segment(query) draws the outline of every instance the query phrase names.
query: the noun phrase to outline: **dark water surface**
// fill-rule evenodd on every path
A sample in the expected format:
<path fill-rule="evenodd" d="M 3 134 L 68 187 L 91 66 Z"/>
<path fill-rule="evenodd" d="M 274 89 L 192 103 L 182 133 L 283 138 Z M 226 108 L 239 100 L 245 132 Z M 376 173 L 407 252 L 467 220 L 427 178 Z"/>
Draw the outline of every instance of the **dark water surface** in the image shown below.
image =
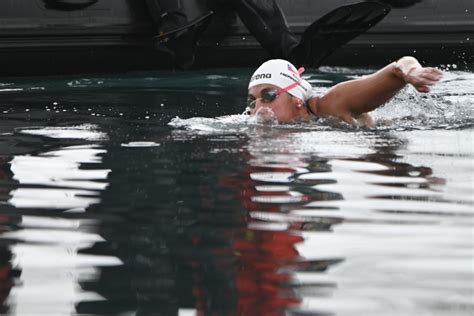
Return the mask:
<path fill-rule="evenodd" d="M 474 74 L 467 72 L 449 72 L 431 95 L 419 95 L 409 88 L 374 114 L 379 123 L 375 130 L 354 130 L 328 122 L 283 126 L 262 126 L 242 114 L 247 80 L 251 69 L 172 73 L 141 73 L 128 75 L 55 78 L 0 79 L 0 292 L 1 312 L 10 315 L 472 315 L 474 311 Z M 322 67 L 307 76 L 321 93 L 335 82 L 365 74 L 366 70 Z"/>

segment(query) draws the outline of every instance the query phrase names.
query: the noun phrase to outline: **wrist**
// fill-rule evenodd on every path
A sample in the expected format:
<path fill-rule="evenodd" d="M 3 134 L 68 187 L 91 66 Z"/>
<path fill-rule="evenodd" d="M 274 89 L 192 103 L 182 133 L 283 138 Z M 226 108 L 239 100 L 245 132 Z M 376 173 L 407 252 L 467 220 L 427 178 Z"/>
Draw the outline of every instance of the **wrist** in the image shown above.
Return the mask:
<path fill-rule="evenodd" d="M 411 72 L 415 70 L 417 67 L 414 66 L 410 68 L 406 71 L 407 72 L 403 74 L 403 78 L 405 82 L 406 83 L 410 83 L 410 80 L 409 80 Z"/>
<path fill-rule="evenodd" d="M 394 64 L 395 71 L 398 76 L 406 83 L 409 83 L 409 77 L 412 71 L 413 71 L 418 68 L 421 68 L 421 66 L 415 58 L 413 57 L 406 56 L 401 58 L 396 62 Z"/>

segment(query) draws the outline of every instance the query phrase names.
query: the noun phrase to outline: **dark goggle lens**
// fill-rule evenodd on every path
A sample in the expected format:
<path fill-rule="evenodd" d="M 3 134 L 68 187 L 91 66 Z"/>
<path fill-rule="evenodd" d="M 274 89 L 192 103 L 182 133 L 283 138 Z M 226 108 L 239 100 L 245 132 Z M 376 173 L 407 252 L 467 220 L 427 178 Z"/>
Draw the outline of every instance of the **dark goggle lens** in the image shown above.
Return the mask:
<path fill-rule="evenodd" d="M 266 90 L 262 91 L 260 99 L 265 103 L 269 103 L 275 100 L 278 95 L 277 90 Z M 256 102 L 257 99 L 253 97 L 248 97 L 246 101 L 246 103 L 247 107 L 251 109 L 255 108 Z"/>
<path fill-rule="evenodd" d="M 267 103 L 272 102 L 275 100 L 278 95 L 277 92 L 277 90 L 264 90 L 263 92 L 262 90 L 261 97 L 262 101 Z"/>

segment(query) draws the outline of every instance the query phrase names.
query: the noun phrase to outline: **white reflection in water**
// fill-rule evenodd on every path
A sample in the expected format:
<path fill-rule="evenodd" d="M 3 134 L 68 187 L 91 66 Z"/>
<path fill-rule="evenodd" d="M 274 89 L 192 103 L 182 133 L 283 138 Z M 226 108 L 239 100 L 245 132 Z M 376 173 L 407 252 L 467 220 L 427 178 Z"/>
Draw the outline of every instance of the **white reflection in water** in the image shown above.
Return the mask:
<path fill-rule="evenodd" d="M 100 191 L 105 189 L 108 184 L 104 181 L 111 170 L 105 169 L 88 170 L 80 168 L 81 164 L 88 163 L 101 163 L 101 155 L 106 151 L 94 145 L 85 145 L 83 146 L 72 146 L 53 151 L 43 153 L 37 156 L 15 156 L 11 162 L 11 169 L 14 174 L 13 179 L 19 182 L 20 188 L 12 191 L 8 203 L 18 208 L 54 208 L 65 209 L 88 206 L 100 202 Z M 46 186 L 46 188 L 37 188 L 23 187 L 26 185 L 35 185 Z"/>
<path fill-rule="evenodd" d="M 437 176 L 446 179 L 446 183 L 443 187 L 443 191 L 445 198 L 459 201 L 474 202 L 474 129 L 460 131 L 452 130 L 441 130 L 428 132 L 420 131 L 400 132 L 399 135 L 406 139 L 407 145 L 400 150 L 400 162 L 404 162 L 414 165 L 427 165 L 436 171 Z"/>
<path fill-rule="evenodd" d="M 16 156 L 10 162 L 14 180 L 18 182 L 18 188 L 10 193 L 8 203 L 18 208 L 30 208 L 38 210 L 38 216 L 22 216 L 18 230 L 4 233 L 2 237 L 17 241 L 10 249 L 14 255 L 13 265 L 21 271 L 20 281 L 22 286 L 15 286 L 10 293 L 9 300 L 12 315 L 69 315 L 74 313 L 76 302 L 103 299 L 100 295 L 82 290 L 78 283 L 85 278 L 94 278 L 101 266 L 119 265 L 123 263 L 117 257 L 80 254 L 79 249 L 91 247 L 94 243 L 103 241 L 102 237 L 89 229 L 92 220 L 46 217 L 38 209 L 58 209 L 70 213 L 82 213 L 88 206 L 101 202 L 100 193 L 109 185 L 106 180 L 111 170 L 96 168 L 83 168 L 84 164 L 91 166 L 100 166 L 106 150 L 97 145 L 82 145 L 65 147 L 41 153 L 35 156 L 26 155 Z M 89 125 L 81 128 L 69 127 L 22 130 L 23 133 L 59 138 L 104 139 L 104 134 L 90 129 Z"/>
<path fill-rule="evenodd" d="M 296 272 L 291 276 L 303 299 L 297 310 L 303 314 L 366 315 L 470 315 L 474 309 L 472 299 L 474 279 L 473 268 L 474 180 L 474 133 L 470 130 L 392 131 L 388 136 L 375 133 L 327 131 L 279 131 L 251 134 L 247 147 L 251 156 L 248 163 L 253 169 L 248 175 L 255 183 L 255 191 L 250 198 L 253 203 L 249 228 L 270 231 L 291 229 L 293 223 L 333 223 L 330 231 L 307 230 L 301 231 L 304 241 L 296 245 L 299 255 L 306 260 L 327 260 L 343 258 L 342 262 L 325 271 Z M 298 188 L 313 189 L 315 194 L 330 195 L 330 199 L 316 199 L 307 204 L 298 192 Z M 387 152 L 389 159 L 377 156 L 377 147 L 394 148 Z M 272 211 L 265 211 L 269 202 L 273 205 Z"/>
<path fill-rule="evenodd" d="M 86 277 L 90 278 L 98 273 L 98 268 L 102 266 L 111 266 L 123 264 L 117 257 L 79 254 L 78 250 L 92 246 L 96 242 L 104 241 L 102 237 L 92 232 L 87 232 L 81 227 L 86 221 L 81 220 L 27 216 L 23 216 L 20 230 L 3 234 L 3 238 L 10 238 L 20 242 L 11 247 L 14 258 L 12 264 L 21 270 L 21 286 L 17 286 L 12 289 L 9 299 L 10 304 L 13 308 L 11 315 L 71 315 L 75 310 L 75 304 L 80 301 L 101 300 L 101 296 L 96 293 L 83 291 L 78 283 Z"/>
<path fill-rule="evenodd" d="M 264 154 L 285 154 L 288 159 L 294 159 L 299 155 L 316 154 L 320 157 L 344 157 L 348 158 L 352 157 L 357 158 L 361 156 L 375 153 L 374 148 L 380 140 L 376 135 L 364 135 L 359 132 L 330 131 L 324 131 L 298 130 L 294 131 L 282 129 L 275 129 L 271 131 L 265 130 L 256 131 L 248 145 L 249 152 L 255 156 L 260 157 Z M 293 158 L 288 157 L 293 156 Z"/>
<path fill-rule="evenodd" d="M 159 143 L 142 141 L 137 141 L 133 142 L 125 143 L 121 144 L 122 147 L 157 147 L 161 145 Z"/>
<path fill-rule="evenodd" d="M 347 223 L 337 227 L 333 233 L 304 233 L 307 242 L 298 246 L 299 251 L 307 256 L 315 258 L 330 258 L 336 256 L 345 257 L 344 264 L 336 266 L 326 273 L 296 273 L 295 278 L 299 284 L 337 284 L 327 296 L 307 295 L 300 307 L 303 310 L 334 313 L 338 315 L 352 315 L 356 314 L 373 315 L 469 315 L 473 308 L 472 299 L 473 287 L 472 260 L 474 253 L 470 242 L 472 238 L 472 228 L 459 226 L 454 228 L 444 224 L 440 230 L 440 224 L 392 225 L 380 223 Z"/>

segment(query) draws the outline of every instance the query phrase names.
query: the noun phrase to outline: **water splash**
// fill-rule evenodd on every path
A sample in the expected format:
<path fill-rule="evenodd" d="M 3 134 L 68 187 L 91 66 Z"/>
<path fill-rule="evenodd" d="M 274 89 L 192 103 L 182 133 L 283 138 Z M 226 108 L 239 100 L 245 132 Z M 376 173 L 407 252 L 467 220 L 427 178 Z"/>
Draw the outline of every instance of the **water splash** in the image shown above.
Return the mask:
<path fill-rule="evenodd" d="M 173 127 L 195 132 L 202 135 L 215 134 L 227 134 L 238 133 L 247 131 L 249 126 L 248 123 L 251 118 L 247 115 L 228 115 L 214 118 L 195 117 L 187 119 L 183 119 L 179 117 L 176 117 L 171 120 L 168 125 Z"/>
<path fill-rule="evenodd" d="M 392 100 L 384 106 L 373 112 L 374 118 L 376 119 L 378 129 L 394 129 L 399 130 L 422 129 L 450 129 L 471 127 L 474 123 L 474 103 L 473 99 L 474 93 L 474 74 L 463 72 L 457 72 L 455 73 L 445 73 L 443 81 L 436 85 L 429 94 L 421 94 L 416 92 L 414 88 L 408 87 L 403 90 Z"/>

